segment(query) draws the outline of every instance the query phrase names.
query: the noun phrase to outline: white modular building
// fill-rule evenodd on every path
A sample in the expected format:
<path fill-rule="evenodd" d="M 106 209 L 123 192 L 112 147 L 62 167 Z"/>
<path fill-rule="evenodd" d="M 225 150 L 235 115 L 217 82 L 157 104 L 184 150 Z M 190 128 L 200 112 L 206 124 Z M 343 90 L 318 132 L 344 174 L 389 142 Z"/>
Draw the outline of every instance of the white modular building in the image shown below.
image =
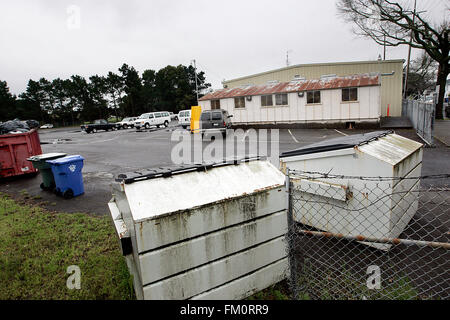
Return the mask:
<path fill-rule="evenodd" d="M 320 77 L 322 79 L 310 80 L 296 78 L 289 82 L 270 82 L 264 85 L 247 85 L 235 88 L 226 88 L 209 93 L 198 100 L 202 110 L 221 109 L 227 110 L 229 114 L 233 116 L 232 120 L 233 124 L 279 124 L 302 123 L 332 123 L 365 122 L 375 123 L 379 122 L 381 116 L 380 79 L 380 74 L 376 73 L 338 77 L 333 75 Z"/>

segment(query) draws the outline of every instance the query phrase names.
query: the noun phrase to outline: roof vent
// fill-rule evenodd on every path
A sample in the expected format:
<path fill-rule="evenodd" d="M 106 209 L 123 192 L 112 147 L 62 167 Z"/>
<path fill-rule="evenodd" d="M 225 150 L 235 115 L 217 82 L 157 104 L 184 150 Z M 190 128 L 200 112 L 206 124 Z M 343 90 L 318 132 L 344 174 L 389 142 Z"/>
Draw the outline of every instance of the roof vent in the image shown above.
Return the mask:
<path fill-rule="evenodd" d="M 319 78 L 322 80 L 331 80 L 336 78 L 338 76 L 335 74 L 326 74 L 328 75 L 323 75 Z"/>
<path fill-rule="evenodd" d="M 306 80 L 306 78 L 300 75 L 295 75 L 292 80 L 297 81 L 299 81 Z"/>

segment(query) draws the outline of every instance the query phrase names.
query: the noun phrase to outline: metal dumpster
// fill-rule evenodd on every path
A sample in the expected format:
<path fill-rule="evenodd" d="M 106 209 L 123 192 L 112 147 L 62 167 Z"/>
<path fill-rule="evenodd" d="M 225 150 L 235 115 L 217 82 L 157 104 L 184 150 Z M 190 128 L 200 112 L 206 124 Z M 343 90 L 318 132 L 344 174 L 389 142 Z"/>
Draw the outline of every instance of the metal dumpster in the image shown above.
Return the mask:
<path fill-rule="evenodd" d="M 113 197 L 109 204 L 111 214 L 130 272 L 134 277 L 134 286 L 138 299 L 241 299 L 284 279 L 288 270 L 284 237 L 287 230 L 285 176 L 267 160 L 245 159 L 217 163 L 145 170 L 118 175 L 113 188 Z"/>
<path fill-rule="evenodd" d="M 398 238 L 418 209 L 418 193 L 422 164 L 423 144 L 395 134 L 391 131 L 379 131 L 365 134 L 360 134 L 337 138 L 310 145 L 294 150 L 282 153 L 280 157 L 281 170 L 285 172 L 288 168 L 292 174 L 294 196 L 298 210 L 294 217 L 296 221 L 323 231 L 346 236 L 359 236 L 377 238 Z M 392 245 L 365 242 L 363 243 L 387 251 Z M 328 174 L 337 177 L 328 178 Z M 356 177 L 367 177 L 360 180 Z"/>
<path fill-rule="evenodd" d="M 27 158 L 31 156 L 37 155 L 42 153 L 38 132 L 34 129 L 28 132 L 13 134 L 0 135 L 0 178 L 8 177 L 37 172 L 37 170 Z"/>
<path fill-rule="evenodd" d="M 52 190 L 56 186 L 54 177 L 51 169 L 51 165 L 45 161 L 47 160 L 51 160 L 63 157 L 67 155 L 66 153 L 49 153 L 33 156 L 27 159 L 29 161 L 32 163 L 34 168 L 39 170 L 41 174 L 42 178 L 42 182 L 40 186 L 42 190 Z"/>

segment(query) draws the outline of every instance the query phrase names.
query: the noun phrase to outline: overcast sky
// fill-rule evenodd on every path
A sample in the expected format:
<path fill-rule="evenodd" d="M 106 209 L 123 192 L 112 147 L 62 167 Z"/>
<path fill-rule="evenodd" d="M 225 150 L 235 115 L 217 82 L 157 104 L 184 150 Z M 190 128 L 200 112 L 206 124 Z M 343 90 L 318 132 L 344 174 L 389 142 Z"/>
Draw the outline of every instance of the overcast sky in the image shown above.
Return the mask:
<path fill-rule="evenodd" d="M 290 50 L 289 57 L 291 64 L 370 60 L 375 60 L 384 50 L 371 41 L 358 38 L 351 31 L 352 26 L 343 22 L 336 14 L 335 0 L 255 0 L 199 1 L 115 0 L 57 0 L 0 0 L 0 80 L 7 81 L 12 92 L 18 94 L 25 90 L 28 80 L 44 77 L 51 80 L 57 77 L 68 78 L 74 73 L 86 77 L 95 74 L 103 75 L 110 71 L 116 71 L 124 62 L 134 67 L 141 73 L 146 69 L 158 69 L 167 65 L 189 64 L 192 59 L 196 59 L 198 69 L 206 72 L 207 80 L 213 84 L 213 88 L 220 88 L 222 81 L 286 66 L 286 51 Z M 417 0 L 419 9 L 428 10 L 430 19 L 441 19 L 450 0 Z M 407 59 L 407 47 L 387 48 L 387 59 Z M 420 52 L 413 49 L 413 58 Z M 80 19 L 76 19 L 79 8 Z"/>

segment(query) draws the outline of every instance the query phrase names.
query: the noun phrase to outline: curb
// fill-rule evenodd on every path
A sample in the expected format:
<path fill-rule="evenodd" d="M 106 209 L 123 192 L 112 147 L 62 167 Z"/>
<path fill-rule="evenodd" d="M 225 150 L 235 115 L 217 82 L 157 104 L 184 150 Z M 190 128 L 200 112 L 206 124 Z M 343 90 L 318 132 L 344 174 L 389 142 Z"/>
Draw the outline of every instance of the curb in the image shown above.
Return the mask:
<path fill-rule="evenodd" d="M 437 140 L 441 143 L 447 147 L 450 147 L 450 145 L 445 142 L 444 141 L 443 139 L 436 136 L 433 136 L 433 138 Z"/>

